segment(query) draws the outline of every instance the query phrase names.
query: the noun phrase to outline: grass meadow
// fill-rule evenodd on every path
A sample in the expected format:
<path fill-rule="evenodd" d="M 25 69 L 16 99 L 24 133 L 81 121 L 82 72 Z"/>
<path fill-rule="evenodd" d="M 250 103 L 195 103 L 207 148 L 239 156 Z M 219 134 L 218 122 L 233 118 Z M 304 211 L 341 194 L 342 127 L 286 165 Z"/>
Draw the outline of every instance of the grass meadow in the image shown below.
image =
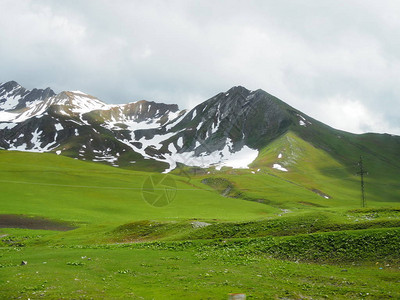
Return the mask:
<path fill-rule="evenodd" d="M 55 155 L 5 151 L 0 151 L 0 270 L 0 299 L 227 299 L 229 293 L 245 293 L 248 299 L 400 299 L 400 206 L 391 195 L 399 195 L 389 189 L 381 194 L 372 179 L 369 187 L 367 182 L 367 208 L 360 208 L 359 180 L 353 173 L 318 150 L 311 148 L 292 137 L 291 147 L 297 147 L 307 154 L 297 158 L 301 164 L 286 173 L 265 166 L 275 162 L 267 159 L 279 156 L 276 149 L 288 149 L 287 140 L 279 140 L 262 154 L 248 170 L 223 169 L 219 172 L 212 169 L 195 173 L 187 169 L 183 177 L 176 173 L 167 175 L 173 187 L 161 184 L 166 175 L 128 170 L 73 159 Z M 307 165 L 307 155 L 312 155 L 319 163 L 319 168 Z M 162 202 L 168 200 L 168 205 L 153 206 L 148 200 L 150 196 Z M 154 189 L 145 184 L 151 180 Z"/>

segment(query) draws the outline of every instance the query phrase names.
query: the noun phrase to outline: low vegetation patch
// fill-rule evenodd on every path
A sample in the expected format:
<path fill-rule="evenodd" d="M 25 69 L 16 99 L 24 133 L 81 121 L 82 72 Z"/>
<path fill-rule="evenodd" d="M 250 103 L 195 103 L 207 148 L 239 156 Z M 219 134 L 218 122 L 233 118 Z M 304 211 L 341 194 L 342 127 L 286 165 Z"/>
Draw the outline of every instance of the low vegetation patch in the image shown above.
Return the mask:
<path fill-rule="evenodd" d="M 265 256 L 296 261 L 304 261 L 318 263 L 326 263 L 373 262 L 390 262 L 398 265 L 400 261 L 400 229 L 371 229 L 367 230 L 332 232 L 282 237 L 269 237 L 246 239 L 230 239 L 232 240 L 219 239 L 207 241 L 197 241 L 155 242 L 151 243 L 118 245 L 115 247 L 141 248 L 163 250 L 183 251 L 190 249 L 195 249 L 199 252 L 198 256 L 204 259 L 210 256 L 217 256 L 221 259 L 226 260 L 240 260 L 247 258 Z"/>
<path fill-rule="evenodd" d="M 137 242 L 150 241 L 165 238 L 180 232 L 191 228 L 190 223 L 186 222 L 160 222 L 145 220 L 122 225 L 118 227 L 114 230 L 108 234 L 110 241 L 117 242 Z"/>
<path fill-rule="evenodd" d="M 319 232 L 351 230 L 359 230 L 371 228 L 393 228 L 400 227 L 400 218 L 387 218 L 365 219 L 347 218 L 349 219 L 338 218 L 335 214 L 319 212 L 320 213 L 310 213 L 299 215 L 287 215 L 266 220 L 247 222 L 231 222 L 215 223 L 209 226 L 191 232 L 184 238 L 191 239 L 204 239 L 227 238 L 238 238 L 272 236 L 286 236 Z"/>

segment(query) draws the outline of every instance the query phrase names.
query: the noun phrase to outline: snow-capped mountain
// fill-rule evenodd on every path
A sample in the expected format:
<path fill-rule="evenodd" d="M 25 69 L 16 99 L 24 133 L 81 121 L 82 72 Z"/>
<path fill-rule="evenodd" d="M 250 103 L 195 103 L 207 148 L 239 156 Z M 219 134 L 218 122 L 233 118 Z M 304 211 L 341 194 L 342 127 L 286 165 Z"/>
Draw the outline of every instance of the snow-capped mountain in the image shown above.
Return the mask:
<path fill-rule="evenodd" d="M 355 149 L 365 149 L 362 139 L 356 140 L 355 135 L 333 129 L 313 119 L 262 90 L 251 91 L 239 86 L 232 88 L 209 99 L 190 110 L 179 110 L 178 105 L 159 103 L 143 100 L 132 103 L 117 105 L 107 104 L 92 96 L 79 91 L 66 91 L 56 94 L 50 89 L 29 91 L 12 81 L 0 85 L 0 149 L 42 152 L 51 152 L 83 160 L 102 162 L 121 167 L 169 172 L 181 164 L 194 167 L 221 169 L 223 167 L 246 168 L 251 164 L 255 165 L 264 160 L 265 148 L 273 141 L 286 136 L 287 132 L 292 132 L 318 149 L 322 149 L 342 160 L 347 160 L 340 153 L 344 144 Z M 296 164 L 296 158 L 299 154 L 295 154 L 288 135 L 288 146 L 284 146 L 294 153 L 284 161 L 279 157 L 274 161 L 268 162 L 269 167 L 285 172 Z M 400 149 L 398 136 L 392 138 L 394 145 Z"/>
<path fill-rule="evenodd" d="M 40 102 L 47 98 L 55 95 L 54 91 L 49 88 L 44 89 L 34 89 L 31 91 L 24 88 L 14 81 L 10 81 L 0 85 L 0 111 L 9 110 L 17 110 L 32 106 L 39 102 Z"/>
<path fill-rule="evenodd" d="M 50 89 L 28 91 L 13 81 L 0 85 L 1 96 L 0 109 L 0 147 L 4 149 L 39 152 L 54 152 L 85 160 L 100 161 L 111 163 L 116 166 L 120 155 L 132 152 L 130 156 L 136 159 L 132 163 L 145 158 L 152 159 L 151 155 L 146 154 L 145 150 L 137 140 L 140 136 L 144 138 L 150 134 L 152 130 L 159 130 L 167 123 L 177 118 L 184 113 L 179 111 L 177 105 L 170 105 L 142 100 L 137 102 L 119 105 L 109 105 L 92 96 L 79 91 L 66 91 L 56 94 Z M 138 153 L 143 152 L 143 157 Z"/>

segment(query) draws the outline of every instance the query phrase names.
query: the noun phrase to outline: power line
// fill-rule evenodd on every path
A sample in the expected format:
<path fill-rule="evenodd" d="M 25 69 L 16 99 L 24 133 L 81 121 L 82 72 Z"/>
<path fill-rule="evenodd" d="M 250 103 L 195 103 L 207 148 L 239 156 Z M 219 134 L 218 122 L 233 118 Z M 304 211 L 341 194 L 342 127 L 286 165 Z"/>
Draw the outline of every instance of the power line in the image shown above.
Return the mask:
<path fill-rule="evenodd" d="M 364 169 L 363 164 L 363 160 L 361 155 L 360 157 L 359 163 L 360 171 L 356 174 L 359 174 L 361 178 L 361 207 L 365 207 L 366 205 L 365 195 L 364 186 L 364 174 L 367 174 L 367 171 Z"/>

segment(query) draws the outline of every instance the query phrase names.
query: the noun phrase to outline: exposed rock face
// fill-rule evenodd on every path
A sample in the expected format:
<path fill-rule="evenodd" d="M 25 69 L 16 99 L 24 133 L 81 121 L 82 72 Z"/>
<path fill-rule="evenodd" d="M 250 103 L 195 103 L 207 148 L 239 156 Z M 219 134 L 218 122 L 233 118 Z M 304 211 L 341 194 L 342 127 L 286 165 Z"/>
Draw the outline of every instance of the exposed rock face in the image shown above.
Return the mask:
<path fill-rule="evenodd" d="M 152 156 L 159 156 L 151 152 L 152 146 L 148 149 L 138 140 L 153 138 L 157 132 L 166 132 L 164 125 L 185 112 L 179 110 L 178 105 L 150 102 L 145 100 L 121 105 L 109 105 L 90 95 L 77 91 L 66 91 L 56 94 L 50 89 L 35 89 L 31 91 L 27 90 L 14 81 L 11 81 L 0 85 L 0 149 L 42 152 L 52 151 L 61 154 L 85 160 L 100 161 L 117 166 L 121 156 L 125 154 L 126 159 L 131 159 L 132 164 L 145 158 L 136 149 L 142 150 L 148 160 L 153 161 Z"/>
<path fill-rule="evenodd" d="M 47 98 L 55 95 L 54 91 L 49 88 L 43 89 L 34 89 L 30 91 L 24 88 L 14 81 L 10 81 L 1 85 L 0 86 L 0 110 L 6 110 L 10 111 L 15 110 L 19 110 L 23 109 L 32 105 L 38 101 L 41 101 Z"/>
<path fill-rule="evenodd" d="M 179 163 L 190 166 L 207 167 L 214 166 L 218 169 L 224 166 L 245 167 L 257 157 L 258 151 L 271 141 L 293 128 L 305 129 L 315 121 L 271 95 L 262 90 L 251 91 L 241 86 L 234 87 L 224 93 L 220 93 L 198 105 L 190 111 L 180 110 L 176 104 L 164 104 L 143 100 L 133 103 L 118 105 L 109 105 L 90 95 L 77 91 L 66 91 L 56 94 L 50 89 L 28 91 L 12 80 L 0 86 L 0 147 L 4 149 L 43 152 L 52 152 L 84 160 L 105 162 L 114 166 L 141 166 L 158 165 L 157 170 L 171 171 Z"/>
<path fill-rule="evenodd" d="M 293 122 L 292 117 L 288 109 L 289 107 L 278 99 L 261 90 L 251 92 L 243 87 L 238 86 L 232 88 L 225 93 L 221 93 L 197 106 L 184 117 L 172 130 L 178 131 L 184 128 L 188 129 L 182 135 L 185 140 L 190 140 L 194 136 L 196 141 L 201 143 L 203 147 L 195 148 L 195 142 L 186 144 L 185 151 L 196 149 L 196 155 L 206 151 L 211 152 L 223 149 L 229 140 L 232 141 L 232 151 L 239 151 L 245 145 L 255 149 L 285 132 Z"/>

